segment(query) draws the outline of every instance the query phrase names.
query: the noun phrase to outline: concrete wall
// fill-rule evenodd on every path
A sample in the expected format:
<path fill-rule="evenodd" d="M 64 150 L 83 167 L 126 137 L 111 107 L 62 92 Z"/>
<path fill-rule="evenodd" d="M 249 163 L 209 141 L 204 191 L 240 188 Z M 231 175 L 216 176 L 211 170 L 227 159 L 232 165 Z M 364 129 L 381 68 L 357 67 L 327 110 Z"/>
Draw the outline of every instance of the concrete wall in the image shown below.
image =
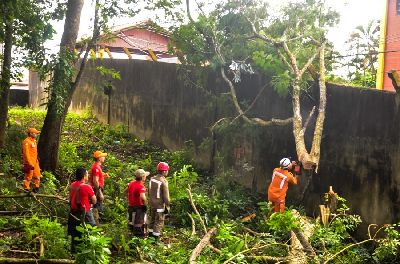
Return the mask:
<path fill-rule="evenodd" d="M 121 123 L 127 125 L 132 133 L 172 149 L 181 149 L 189 139 L 196 145 L 196 158 L 204 166 L 214 166 L 216 171 L 233 169 L 235 180 L 257 192 L 265 193 L 273 168 L 277 166 L 280 158 L 287 156 L 295 157 L 295 149 L 291 126 L 261 128 L 257 127 L 242 127 L 234 126 L 223 133 L 218 131 L 212 136 L 208 127 L 224 115 L 235 116 L 229 96 L 218 100 L 212 95 L 227 91 L 226 85 L 212 74 L 198 75 L 193 69 L 188 71 L 177 65 L 127 60 L 105 60 L 97 63 L 114 68 L 120 71 L 122 80 L 114 81 L 115 89 L 111 98 L 111 124 Z M 321 196 L 331 184 L 337 192 L 348 200 L 353 212 L 360 213 L 366 222 L 379 224 L 399 221 L 400 141 L 399 99 L 394 93 L 329 85 L 328 90 L 328 100 L 324 135 L 322 141 L 320 171 L 316 174 L 302 177 L 300 186 L 289 188 L 288 204 L 303 204 L 309 213 L 317 215 L 317 208 Z M 72 110 L 79 111 L 89 106 L 102 122 L 107 122 L 108 107 L 108 99 L 102 90 L 104 79 L 94 69 L 93 65 L 89 65 L 81 84 L 73 98 Z M 250 114 L 265 118 L 287 118 L 292 114 L 290 98 L 278 96 L 271 87 L 267 87 Z M 249 101 L 256 96 L 261 86 L 268 82 L 268 78 L 255 76 L 245 77 L 238 86 L 238 95 L 240 99 Z M 302 102 L 305 108 L 302 115 L 306 117 L 313 106 L 318 104 L 318 89 L 312 88 L 303 94 Z M 305 137 L 309 145 L 315 119 L 311 121 Z M 197 87 L 196 79 L 201 79 L 207 83 L 205 90 Z M 212 162 L 211 155 L 224 156 L 223 162 Z M 40 101 L 31 96 L 32 102 Z"/>
<path fill-rule="evenodd" d="M 24 89 L 10 89 L 9 101 L 9 105 L 12 106 L 21 106 L 23 107 L 28 106 L 29 102 L 29 91 Z"/>

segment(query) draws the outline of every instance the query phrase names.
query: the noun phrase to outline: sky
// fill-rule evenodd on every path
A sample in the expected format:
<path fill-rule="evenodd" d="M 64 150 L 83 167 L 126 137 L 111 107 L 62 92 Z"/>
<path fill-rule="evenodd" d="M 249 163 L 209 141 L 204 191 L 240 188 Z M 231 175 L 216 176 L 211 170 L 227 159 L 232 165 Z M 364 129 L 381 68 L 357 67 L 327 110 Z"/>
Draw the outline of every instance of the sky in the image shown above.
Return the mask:
<path fill-rule="evenodd" d="M 370 19 L 379 19 L 383 16 L 384 0 L 327 0 L 328 4 L 336 9 L 340 13 L 341 17 L 340 22 L 337 27 L 333 29 L 328 33 L 328 37 L 334 44 L 336 49 L 340 52 L 346 52 L 345 43 L 353 29 L 359 25 L 366 25 Z M 91 34 L 92 23 L 91 19 L 93 11 L 91 6 L 92 0 L 86 0 L 83 8 L 80 27 L 79 36 Z M 53 40 L 47 42 L 46 47 L 52 50 L 57 51 L 63 29 L 63 20 L 54 24 L 57 34 L 55 35 Z M 114 25 L 120 25 L 129 23 L 132 21 L 138 21 L 150 18 L 154 19 L 153 12 L 141 12 L 135 19 L 117 18 L 110 22 Z M 292 0 L 270 0 L 272 6 L 281 4 Z"/>

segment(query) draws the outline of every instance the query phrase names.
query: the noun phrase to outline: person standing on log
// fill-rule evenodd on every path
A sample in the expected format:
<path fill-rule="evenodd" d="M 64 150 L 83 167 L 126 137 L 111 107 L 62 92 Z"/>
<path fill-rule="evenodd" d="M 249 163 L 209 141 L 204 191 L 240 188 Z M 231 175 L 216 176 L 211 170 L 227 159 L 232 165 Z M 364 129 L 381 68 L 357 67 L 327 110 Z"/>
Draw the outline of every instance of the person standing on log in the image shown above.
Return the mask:
<path fill-rule="evenodd" d="M 98 150 L 93 153 L 94 162 L 91 167 L 90 184 L 93 188 L 96 195 L 97 201 L 95 205 L 93 207 L 93 215 L 97 226 L 98 225 L 100 224 L 100 219 L 99 212 L 102 212 L 103 208 L 104 194 L 104 178 L 108 178 L 108 174 L 104 173 L 103 173 L 101 165 L 105 162 L 105 158 L 107 155 L 107 153 L 104 153 Z"/>
<path fill-rule="evenodd" d="M 275 212 L 284 212 L 285 208 L 285 201 L 289 183 L 296 185 L 298 184 L 298 177 L 296 174 L 295 176 L 290 172 L 296 164 L 295 160 L 291 162 L 289 158 L 283 158 L 280 162 L 280 167 L 273 169 L 272 180 L 268 189 L 268 199 L 272 204 Z"/>
<path fill-rule="evenodd" d="M 28 192 L 30 191 L 31 180 L 33 184 L 32 192 L 36 193 L 39 191 L 41 174 L 39 165 L 38 156 L 36 137 L 41 133 L 34 128 L 29 128 L 27 131 L 28 136 L 22 143 L 23 165 L 23 170 L 25 174 L 23 185 L 24 190 Z"/>
<path fill-rule="evenodd" d="M 86 183 L 88 180 L 88 174 L 87 170 L 82 168 L 77 168 L 75 175 L 75 182 L 72 183 L 69 189 L 70 213 L 68 219 L 68 233 L 71 237 L 71 252 L 74 253 L 76 252 L 76 247 L 79 242 L 75 239 L 78 237 L 81 237 L 81 233 L 75 228 L 83 223 L 87 223 L 93 226 L 97 225 L 96 224 L 93 215 L 92 208 L 92 204 L 96 204 L 96 197 L 92 187 Z"/>
<path fill-rule="evenodd" d="M 164 162 L 160 162 L 157 166 L 157 175 L 152 177 L 149 183 L 149 198 L 151 210 L 150 211 L 149 236 L 155 237 L 156 240 L 159 240 L 164 225 L 165 215 L 169 213 L 170 207 L 170 202 L 168 184 L 166 177 L 168 176 L 169 168 L 168 164 Z"/>
<path fill-rule="evenodd" d="M 136 237 L 144 238 L 146 234 L 145 229 L 147 218 L 146 214 L 147 210 L 146 201 L 147 203 L 145 183 L 146 177 L 151 173 L 142 169 L 135 170 L 135 181 L 131 181 L 128 185 L 128 205 L 129 203 L 128 211 L 128 224 L 130 229 Z"/>

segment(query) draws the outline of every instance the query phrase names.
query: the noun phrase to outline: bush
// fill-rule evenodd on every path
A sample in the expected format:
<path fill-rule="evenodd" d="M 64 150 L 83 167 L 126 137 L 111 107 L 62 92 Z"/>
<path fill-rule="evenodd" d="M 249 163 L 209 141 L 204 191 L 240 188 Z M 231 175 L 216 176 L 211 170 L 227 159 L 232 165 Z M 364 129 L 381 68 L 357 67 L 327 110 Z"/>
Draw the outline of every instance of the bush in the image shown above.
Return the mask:
<path fill-rule="evenodd" d="M 24 229 L 26 238 L 29 242 L 34 241 L 38 244 L 39 240 L 43 240 L 44 250 L 44 258 L 64 258 L 68 256 L 67 251 L 68 242 L 66 238 L 64 227 L 56 220 L 53 221 L 47 218 L 40 219 L 37 215 L 33 215 L 30 219 L 25 219 L 23 222 L 25 226 Z"/>
<path fill-rule="evenodd" d="M 85 264 L 89 263 L 96 264 L 104 264 L 109 263 L 111 251 L 110 252 L 109 246 L 112 238 L 105 236 L 101 229 L 95 226 L 86 225 L 83 227 L 78 225 L 77 230 L 82 233 L 82 237 L 77 239 L 80 242 L 77 247 L 78 252 L 75 256 L 75 263 L 80 264 Z"/>

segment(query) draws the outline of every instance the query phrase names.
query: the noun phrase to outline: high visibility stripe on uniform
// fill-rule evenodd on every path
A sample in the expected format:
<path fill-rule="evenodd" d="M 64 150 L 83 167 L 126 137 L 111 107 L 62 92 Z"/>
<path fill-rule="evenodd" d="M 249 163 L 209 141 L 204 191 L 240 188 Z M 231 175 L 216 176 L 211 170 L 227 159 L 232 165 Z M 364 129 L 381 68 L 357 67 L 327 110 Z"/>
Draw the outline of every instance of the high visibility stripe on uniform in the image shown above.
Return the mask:
<path fill-rule="evenodd" d="M 278 172 L 279 171 L 275 171 L 273 174 L 272 180 L 274 179 L 275 175 L 280 176 L 278 177 L 282 178 L 280 185 L 280 189 L 282 189 L 287 178 L 287 176 L 282 173 Z"/>
<path fill-rule="evenodd" d="M 162 182 L 155 179 L 151 179 L 150 182 L 149 190 L 150 188 L 151 190 L 151 183 L 153 182 L 158 184 L 157 193 L 157 197 L 159 200 L 160 196 L 160 190 L 162 183 Z"/>

